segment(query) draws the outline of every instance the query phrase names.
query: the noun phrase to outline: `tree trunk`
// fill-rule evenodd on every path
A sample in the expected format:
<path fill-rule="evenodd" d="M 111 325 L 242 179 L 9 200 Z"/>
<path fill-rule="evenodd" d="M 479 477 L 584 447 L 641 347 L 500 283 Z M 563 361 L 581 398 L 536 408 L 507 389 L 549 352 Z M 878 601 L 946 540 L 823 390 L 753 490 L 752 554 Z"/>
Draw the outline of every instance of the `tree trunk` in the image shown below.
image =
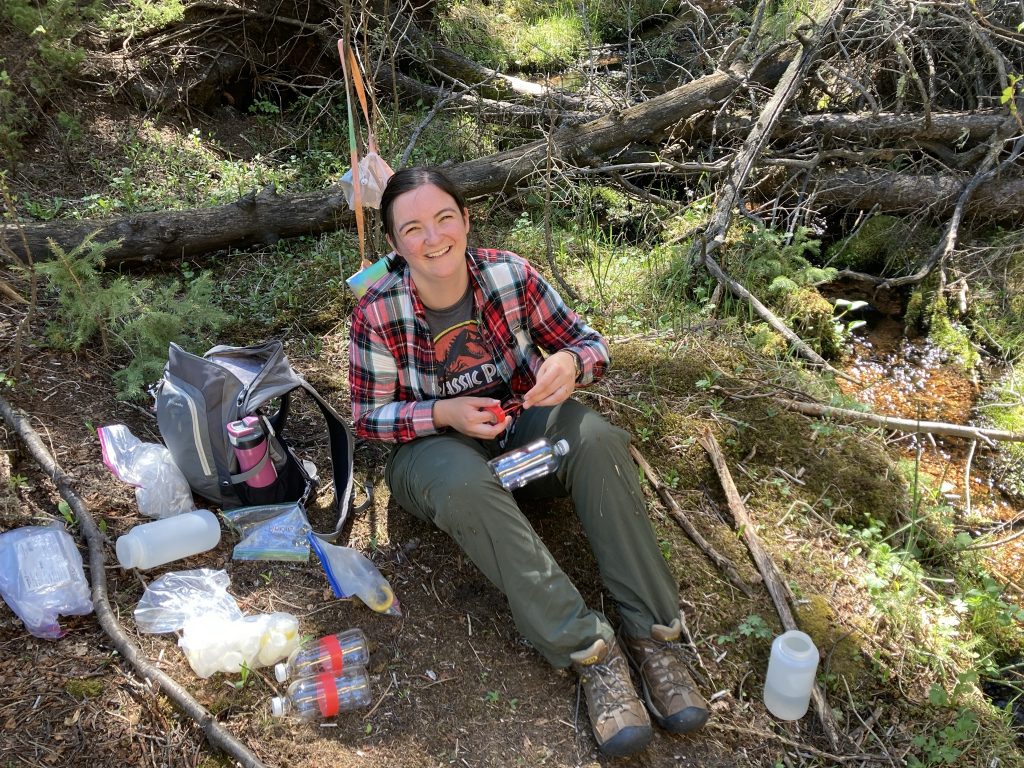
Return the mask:
<path fill-rule="evenodd" d="M 0 239 L 20 258 L 25 259 L 24 242 L 35 259 L 49 258 L 48 239 L 69 251 L 94 231 L 98 241 L 120 240 L 120 244 L 108 252 L 106 266 L 186 258 L 220 250 L 268 244 L 284 238 L 335 230 L 349 221 L 350 213 L 339 187 L 318 193 L 282 197 L 269 187 L 229 205 L 172 212 L 143 213 L 109 220 L 61 221 L 25 224 L 0 228 Z M 732 93 L 741 81 L 739 74 L 717 72 L 638 105 L 579 126 L 566 126 L 555 131 L 555 149 L 563 162 L 589 164 L 606 153 L 635 142 L 641 142 L 703 110 L 714 108 Z M 491 194 L 516 184 L 542 167 L 547 154 L 547 141 L 542 139 L 520 147 L 445 169 L 468 198 Z M 764 68 L 762 77 L 771 78 L 774 67 Z"/>
<path fill-rule="evenodd" d="M 821 175 L 816 182 L 815 203 L 862 210 L 875 208 L 889 212 L 908 212 L 926 209 L 932 217 L 942 217 L 950 215 L 964 186 L 970 178 L 945 175 L 918 175 L 867 169 L 857 169 Z M 977 221 L 1019 224 L 1024 213 L 1024 179 L 1008 177 L 994 179 L 978 187 L 967 206 L 967 217 Z"/>

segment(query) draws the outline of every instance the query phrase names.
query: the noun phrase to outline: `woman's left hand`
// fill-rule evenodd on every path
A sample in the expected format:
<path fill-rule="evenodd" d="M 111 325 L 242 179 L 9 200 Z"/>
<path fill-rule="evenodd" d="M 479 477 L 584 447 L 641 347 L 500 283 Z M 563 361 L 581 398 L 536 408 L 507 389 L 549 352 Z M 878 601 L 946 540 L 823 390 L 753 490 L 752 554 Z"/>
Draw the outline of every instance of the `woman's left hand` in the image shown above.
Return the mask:
<path fill-rule="evenodd" d="M 558 405 L 570 397 L 575 389 L 576 373 L 576 363 L 573 353 L 566 351 L 559 351 L 547 357 L 541 365 L 538 371 L 535 385 L 524 395 L 523 408 Z"/>

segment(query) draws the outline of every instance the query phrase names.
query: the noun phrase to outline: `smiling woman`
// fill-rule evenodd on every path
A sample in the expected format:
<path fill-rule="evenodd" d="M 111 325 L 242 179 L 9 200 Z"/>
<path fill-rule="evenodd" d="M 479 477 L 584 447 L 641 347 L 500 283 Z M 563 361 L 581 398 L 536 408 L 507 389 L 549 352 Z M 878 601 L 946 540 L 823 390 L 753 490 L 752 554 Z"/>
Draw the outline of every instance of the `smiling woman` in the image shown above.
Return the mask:
<path fill-rule="evenodd" d="M 680 656 L 682 635 L 678 590 L 655 540 L 629 452 L 629 435 L 570 397 L 575 389 L 602 377 L 609 361 L 605 340 L 576 314 L 526 261 L 508 251 L 468 248 L 469 215 L 461 194 L 443 174 L 427 169 L 405 169 L 392 176 L 380 202 L 388 240 L 397 255 L 390 272 L 371 286 L 354 309 L 349 351 L 353 419 L 359 436 L 396 443 L 386 467 L 386 481 L 401 508 L 447 532 L 508 600 L 518 629 L 554 667 L 573 667 L 581 679 L 598 748 L 610 755 L 629 755 L 644 748 L 652 736 L 650 718 L 673 733 L 700 729 L 710 714 Z M 530 497 L 571 496 L 606 585 L 617 604 L 622 625 L 619 639 L 603 614 L 588 607 L 518 507 L 518 500 Z M 540 438 L 570 445 L 555 471 L 512 495 L 491 471 L 487 462 L 501 453 L 521 448 Z M 636 694 L 627 664 L 638 668 L 645 701 Z"/>

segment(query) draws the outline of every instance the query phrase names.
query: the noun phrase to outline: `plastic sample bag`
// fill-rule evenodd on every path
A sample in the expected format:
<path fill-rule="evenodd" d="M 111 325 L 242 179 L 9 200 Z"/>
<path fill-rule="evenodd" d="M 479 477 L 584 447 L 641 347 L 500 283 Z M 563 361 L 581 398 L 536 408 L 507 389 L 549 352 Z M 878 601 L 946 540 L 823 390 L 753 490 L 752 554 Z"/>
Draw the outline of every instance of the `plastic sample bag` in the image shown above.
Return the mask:
<path fill-rule="evenodd" d="M 145 443 L 131 433 L 125 425 L 116 424 L 99 428 L 97 432 L 100 440 L 104 463 L 117 478 L 135 487 L 135 492 L 140 511 L 143 515 L 154 518 L 164 518 L 188 512 L 195 508 L 189 484 L 166 447 L 157 443 Z"/>
<path fill-rule="evenodd" d="M 23 622 L 31 635 L 46 639 L 56 639 L 65 634 L 57 622 L 58 615 L 84 615 L 92 612 L 93 606 L 90 597 L 90 588 L 84 574 L 82 558 L 72 538 L 59 522 L 46 526 L 28 526 L 0 534 L 0 595 Z"/>
<path fill-rule="evenodd" d="M 251 669 L 272 665 L 288 657 L 299 645 L 299 626 L 297 617 L 283 611 L 228 620 L 201 616 L 186 621 L 179 643 L 195 673 L 204 679 L 218 672 L 233 674 L 240 672 L 243 665 Z"/>
<path fill-rule="evenodd" d="M 319 538 L 314 534 L 309 534 L 309 540 L 322 565 L 335 597 L 342 598 L 356 597 L 374 611 L 388 615 L 401 616 L 400 605 L 389 584 L 376 567 L 366 556 L 353 548 L 332 545 Z"/>
<path fill-rule="evenodd" d="M 224 512 L 223 517 L 230 526 L 239 532 L 241 539 L 234 548 L 232 556 L 233 560 L 270 560 L 306 562 L 309 558 L 310 547 L 307 535 L 312 531 L 300 502 L 235 508 Z"/>
<path fill-rule="evenodd" d="M 373 151 L 369 151 L 358 163 L 361 200 L 363 206 L 373 208 L 379 208 L 384 190 L 389 179 L 394 173 L 386 161 Z M 352 182 L 352 170 L 351 168 L 338 180 L 350 209 L 355 210 L 354 191 L 354 186 Z"/>
<path fill-rule="evenodd" d="M 139 631 L 145 633 L 166 633 L 181 630 L 189 620 L 197 618 L 214 621 L 232 621 L 244 617 L 236 601 L 227 591 L 231 579 L 224 570 L 197 569 L 189 571 L 165 573 L 147 586 L 134 612 L 135 621 Z"/>

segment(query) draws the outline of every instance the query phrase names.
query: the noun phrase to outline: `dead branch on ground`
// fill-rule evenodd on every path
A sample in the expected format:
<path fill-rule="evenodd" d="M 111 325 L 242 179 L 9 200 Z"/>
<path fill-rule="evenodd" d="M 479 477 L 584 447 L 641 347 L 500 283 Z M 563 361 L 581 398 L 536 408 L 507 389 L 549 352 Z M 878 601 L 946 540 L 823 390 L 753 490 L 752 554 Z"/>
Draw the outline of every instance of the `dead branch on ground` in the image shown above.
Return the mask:
<path fill-rule="evenodd" d="M 12 407 L 4 398 L 0 396 L 0 414 L 25 445 L 32 457 L 44 472 L 55 484 L 60 494 L 73 510 L 88 547 L 93 605 L 98 622 L 117 650 L 128 661 L 143 680 L 153 680 L 168 698 L 198 724 L 209 743 L 246 768 L 264 768 L 264 764 L 240 741 L 222 726 L 211 713 L 190 695 L 187 690 L 145 658 L 140 648 L 134 644 L 120 626 L 108 600 L 103 549 L 103 536 L 83 501 L 75 492 L 71 479 L 57 463 L 29 422 L 28 416 Z"/>
<path fill-rule="evenodd" d="M 792 596 L 782 576 L 756 533 L 755 526 L 733 481 L 721 449 L 710 430 L 705 426 L 698 439 L 709 455 L 721 482 L 736 529 L 740 532 L 761 574 L 785 630 L 799 629 L 789 604 Z M 839 730 L 831 709 L 820 686 L 815 684 L 811 694 L 818 717 L 834 750 L 838 750 L 840 745 Z"/>
<path fill-rule="evenodd" d="M 725 183 L 725 192 L 719 195 L 715 210 L 706 231 L 693 248 L 691 260 L 702 265 L 737 297 L 745 301 L 777 332 L 789 341 L 802 357 L 834 373 L 838 372 L 740 283 L 727 275 L 715 259 L 714 254 L 722 244 L 736 208 L 745 204 L 742 196 L 757 159 L 783 111 L 796 95 L 803 81 L 805 74 L 817 57 L 821 39 L 842 21 L 852 8 L 851 0 L 836 0 L 814 38 L 802 41 L 802 52 L 792 60 L 733 161 L 733 171 Z"/>
<path fill-rule="evenodd" d="M 670 514 L 687 535 L 726 576 L 729 582 L 749 598 L 754 596 L 750 585 L 740 576 L 733 562 L 714 548 L 695 527 L 672 496 L 669 490 L 661 481 L 659 477 L 637 448 L 631 444 L 630 453 L 647 478 L 649 482 L 667 508 Z"/>
<path fill-rule="evenodd" d="M 772 400 L 788 410 L 811 416 L 833 418 L 846 422 L 863 424 L 907 433 L 941 435 L 982 441 L 991 446 L 996 441 L 1024 442 L 1024 432 L 1012 432 L 939 422 L 907 419 L 881 415 L 807 402 L 801 402 L 775 396 Z"/>

